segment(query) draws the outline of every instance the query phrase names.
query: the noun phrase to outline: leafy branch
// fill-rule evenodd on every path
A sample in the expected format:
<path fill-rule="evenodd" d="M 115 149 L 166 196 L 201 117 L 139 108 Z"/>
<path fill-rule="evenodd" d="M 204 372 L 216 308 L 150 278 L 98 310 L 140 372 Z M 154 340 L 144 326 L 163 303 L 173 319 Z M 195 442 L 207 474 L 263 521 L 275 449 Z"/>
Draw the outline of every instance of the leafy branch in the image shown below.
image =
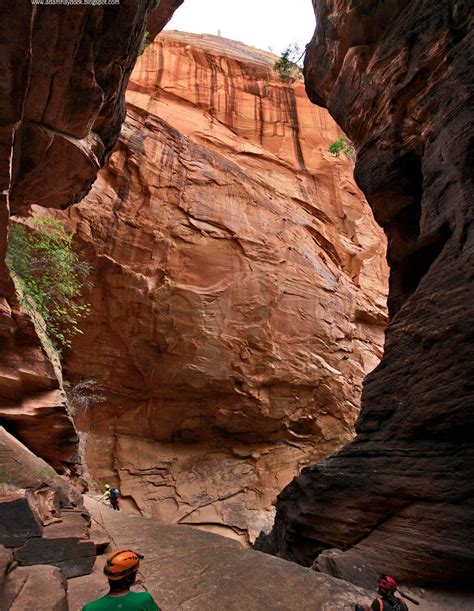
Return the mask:
<path fill-rule="evenodd" d="M 298 61 L 300 61 L 303 54 L 302 54 L 299 46 L 296 44 L 289 45 L 285 51 L 281 55 L 274 65 L 274 69 L 279 76 L 281 81 L 288 82 L 293 82 L 302 79 L 302 68 L 298 65 Z"/>
<path fill-rule="evenodd" d="M 138 55 L 141 56 L 145 51 L 147 49 L 151 42 L 151 36 L 150 32 L 146 31 L 145 30 L 143 37 L 139 51 Z"/>
<path fill-rule="evenodd" d="M 328 147 L 328 151 L 335 156 L 339 157 L 341 152 L 345 155 L 352 160 L 354 160 L 355 154 L 354 146 L 350 140 L 345 136 L 341 136 Z"/>

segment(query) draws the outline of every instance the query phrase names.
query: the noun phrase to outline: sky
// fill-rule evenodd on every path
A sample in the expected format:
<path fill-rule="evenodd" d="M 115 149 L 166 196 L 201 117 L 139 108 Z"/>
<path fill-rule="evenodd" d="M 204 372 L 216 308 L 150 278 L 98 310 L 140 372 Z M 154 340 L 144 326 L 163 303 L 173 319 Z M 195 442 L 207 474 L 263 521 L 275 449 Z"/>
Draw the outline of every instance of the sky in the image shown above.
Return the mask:
<path fill-rule="evenodd" d="M 174 29 L 187 32 L 211 34 L 224 36 L 264 50 L 271 50 L 278 55 L 292 43 L 299 43 L 302 48 L 311 39 L 315 26 L 315 19 L 311 0 L 242 0 L 185 0 L 184 4 L 178 8 L 166 29 Z"/>

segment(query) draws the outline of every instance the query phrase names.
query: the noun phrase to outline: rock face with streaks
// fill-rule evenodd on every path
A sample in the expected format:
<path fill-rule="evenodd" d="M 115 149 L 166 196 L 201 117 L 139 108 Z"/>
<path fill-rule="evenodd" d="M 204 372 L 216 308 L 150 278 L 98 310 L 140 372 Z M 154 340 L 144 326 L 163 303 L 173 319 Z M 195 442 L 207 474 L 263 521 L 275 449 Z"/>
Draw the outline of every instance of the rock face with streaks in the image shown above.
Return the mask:
<path fill-rule="evenodd" d="M 273 552 L 308 565 L 322 549 L 333 547 L 358 550 L 377 568 L 407 582 L 472 584 L 474 497 L 473 479 L 474 457 L 472 440 L 474 421 L 473 285 L 472 142 L 470 135 L 473 120 L 472 77 L 472 6 L 464 1 L 397 0 L 369 5 L 359 0 L 317 2 L 317 28 L 306 57 L 305 74 L 308 94 L 317 105 L 326 106 L 354 143 L 357 151 L 356 177 L 387 237 L 390 272 L 389 308 L 391 316 L 382 363 L 366 380 L 356 440 L 327 461 L 303 471 L 279 496 L 272 540 Z"/>
<path fill-rule="evenodd" d="M 165 33 L 149 47 L 136 66 L 127 94 L 129 113 L 117 147 L 85 201 L 65 212 L 56 212 L 77 235 L 77 243 L 96 270 L 95 287 L 88 298 L 93 309 L 66 360 L 69 378 L 99 378 L 108 398 L 79 417 L 79 426 L 88 433 L 86 459 L 93 478 L 116 481 L 126 502 L 161 520 L 233 529 L 235 535 L 251 539 L 272 520 L 271 500 L 301 467 L 335 449 L 351 435 L 363 378 L 380 359 L 385 319 L 385 281 L 384 238 L 353 181 L 351 162 L 331 156 L 326 148 L 340 133 L 328 114 L 309 103 L 302 84 L 283 84 L 272 71 L 274 56 L 218 37 Z"/>
<path fill-rule="evenodd" d="M 156 0 L 137 3 L 133 0 L 122 0 L 117 6 L 38 6 L 27 0 L 13 3 L 1 1 L 2 15 L 0 26 L 0 63 L 2 74 L 0 89 L 2 101 L 0 128 L 0 421 L 32 450 L 47 460 L 60 472 L 77 471 L 77 435 L 65 407 L 60 372 L 48 354 L 30 318 L 22 309 L 5 262 L 9 213 L 21 213 L 31 204 L 53 207 L 63 207 L 80 199 L 86 193 L 116 142 L 125 113 L 124 92 L 141 43 L 148 18 L 155 22 L 154 35 L 167 20 L 178 3 L 166 2 L 157 7 Z"/>

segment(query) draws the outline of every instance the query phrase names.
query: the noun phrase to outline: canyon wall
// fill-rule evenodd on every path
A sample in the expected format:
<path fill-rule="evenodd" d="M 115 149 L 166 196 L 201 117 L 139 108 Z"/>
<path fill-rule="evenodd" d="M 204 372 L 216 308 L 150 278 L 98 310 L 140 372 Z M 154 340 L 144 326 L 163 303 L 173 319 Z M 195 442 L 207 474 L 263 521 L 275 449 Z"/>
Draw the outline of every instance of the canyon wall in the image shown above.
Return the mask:
<path fill-rule="evenodd" d="M 61 388 L 61 372 L 46 348 L 29 315 L 23 310 L 5 262 L 9 213 L 22 213 L 32 204 L 50 207 L 64 207 L 80 199 L 86 193 L 115 144 L 125 114 L 124 91 L 141 44 L 148 18 L 155 24 L 154 34 L 166 22 L 179 2 L 158 3 L 154 0 L 137 3 L 133 0 L 122 0 L 117 6 L 34 6 L 30 0 L 19 0 L 14 3 L 1 0 L 0 53 L 2 103 L 0 131 L 0 422 L 30 448 L 60 471 L 76 470 L 78 462 L 76 432 L 67 412 Z"/>
<path fill-rule="evenodd" d="M 307 100 L 302 83 L 284 84 L 273 71 L 273 55 L 218 37 L 167 32 L 154 41 L 136 65 L 127 94 L 129 112 L 117 146 L 84 202 L 58 215 L 76 235 L 78 247 L 95 268 L 95 287 L 87 297 L 93 307 L 65 360 L 69 379 L 97 378 L 108 398 L 79 416 L 79 428 L 87 433 L 86 461 L 94 479 L 117 483 L 127 504 L 163 521 L 200 525 L 250 540 L 273 520 L 272 499 L 301 467 L 328 454 L 351 437 L 364 376 L 378 363 L 382 352 L 386 294 L 385 241 L 353 179 L 351 161 L 328 154 L 327 146 L 341 134 L 332 118 Z"/>
<path fill-rule="evenodd" d="M 473 277 L 472 138 L 473 110 L 472 87 L 472 3 L 461 1 L 397 0 L 369 5 L 359 0 L 320 0 L 315 6 L 318 27 L 307 51 L 305 67 L 306 88 L 312 101 L 328 110 L 353 141 L 358 153 L 355 175 L 387 237 L 390 272 L 389 310 L 391 316 L 382 363 L 366 378 L 356 440 L 330 459 L 306 469 L 279 496 L 271 544 L 273 552 L 308 565 L 323 548 L 359 549 L 379 571 L 387 571 L 406 582 L 427 583 L 472 584 L 474 537 L 473 439 L 474 427 Z"/>

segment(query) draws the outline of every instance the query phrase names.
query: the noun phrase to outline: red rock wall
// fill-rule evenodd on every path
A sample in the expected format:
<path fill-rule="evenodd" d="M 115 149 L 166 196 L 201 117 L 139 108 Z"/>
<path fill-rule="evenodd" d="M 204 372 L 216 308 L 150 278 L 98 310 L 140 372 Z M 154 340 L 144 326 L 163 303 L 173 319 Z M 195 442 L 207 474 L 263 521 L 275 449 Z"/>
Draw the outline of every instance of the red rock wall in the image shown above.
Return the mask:
<path fill-rule="evenodd" d="M 271 499 L 303 465 L 325 455 L 350 436 L 357 412 L 362 379 L 380 360 L 385 320 L 385 282 L 384 239 L 352 177 L 351 162 L 331 156 L 326 148 L 341 133 L 327 113 L 309 103 L 302 84 L 288 85 L 280 82 L 271 68 L 275 57 L 224 39 L 169 33 L 156 40 L 137 63 L 128 92 L 129 114 L 116 149 L 86 199 L 63 215 L 77 233 L 78 243 L 96 269 L 96 286 L 90 297 L 92 311 L 66 360 L 69 377 L 97 377 L 107 390 L 107 402 L 93 406 L 80 423 L 89 432 L 87 458 L 90 471 L 99 480 L 113 479 L 140 510 L 163 520 L 228 528 L 250 539 L 272 519 Z"/>
<path fill-rule="evenodd" d="M 53 207 L 65 206 L 80 199 L 89 188 L 115 144 L 124 116 L 124 92 L 142 40 L 148 15 L 159 25 L 165 23 L 177 3 L 163 3 L 157 9 L 155 0 L 137 3 L 133 0 L 121 0 L 120 6 L 36 6 L 29 0 L 1 1 L 0 44 L 1 92 L 0 149 L 0 420 L 29 447 L 60 470 L 77 462 L 77 437 L 60 392 L 60 375 L 55 370 L 30 319 L 21 309 L 5 261 L 8 219 L 11 212 L 22 212 L 31 204 Z"/>
<path fill-rule="evenodd" d="M 305 470 L 279 495 L 273 539 L 274 553 L 307 564 L 324 548 L 355 546 L 379 569 L 406 581 L 422 583 L 472 583 L 474 531 L 473 479 L 474 459 L 472 439 L 474 429 L 472 320 L 474 315 L 472 192 L 472 65 L 472 3 L 461 1 L 395 0 L 383 3 L 323 0 L 315 3 L 318 28 L 307 52 L 305 71 L 307 90 L 312 100 L 329 111 L 353 141 L 358 152 L 355 177 L 388 236 L 388 257 L 391 268 L 389 302 L 391 316 L 382 363 L 365 381 L 362 412 L 357 423 L 358 439 L 327 461 Z"/>

